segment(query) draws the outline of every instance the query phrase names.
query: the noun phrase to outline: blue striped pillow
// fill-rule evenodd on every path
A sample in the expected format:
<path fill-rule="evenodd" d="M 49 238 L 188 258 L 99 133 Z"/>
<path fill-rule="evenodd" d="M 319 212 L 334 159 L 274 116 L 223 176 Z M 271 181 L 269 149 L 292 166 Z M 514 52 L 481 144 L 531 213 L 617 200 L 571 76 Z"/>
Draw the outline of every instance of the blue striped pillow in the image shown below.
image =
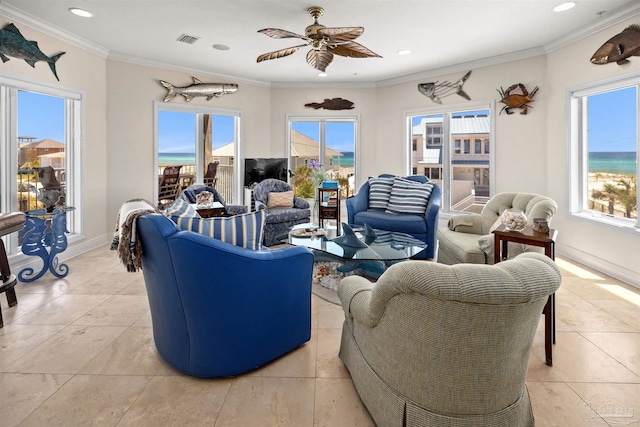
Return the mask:
<path fill-rule="evenodd" d="M 172 206 L 166 208 L 164 211 L 165 216 L 172 218 L 175 216 L 181 216 L 192 217 L 197 216 L 195 209 L 192 207 L 188 201 L 181 199 L 176 199 Z"/>
<path fill-rule="evenodd" d="M 433 183 L 422 183 L 398 177 L 396 177 L 392 187 L 388 205 L 384 213 L 397 214 L 409 214 L 424 215 L 433 187 Z"/>
<path fill-rule="evenodd" d="M 176 216 L 172 216 L 172 220 L 182 229 L 199 233 L 246 249 L 257 250 L 261 249 L 266 214 L 264 210 L 228 217 L 222 217 L 202 218 L 196 215 L 189 217 L 185 215 Z"/>
<path fill-rule="evenodd" d="M 391 191 L 394 181 L 394 177 L 378 177 L 378 178 L 369 178 L 369 202 L 368 209 L 386 209 L 388 204 Z"/>

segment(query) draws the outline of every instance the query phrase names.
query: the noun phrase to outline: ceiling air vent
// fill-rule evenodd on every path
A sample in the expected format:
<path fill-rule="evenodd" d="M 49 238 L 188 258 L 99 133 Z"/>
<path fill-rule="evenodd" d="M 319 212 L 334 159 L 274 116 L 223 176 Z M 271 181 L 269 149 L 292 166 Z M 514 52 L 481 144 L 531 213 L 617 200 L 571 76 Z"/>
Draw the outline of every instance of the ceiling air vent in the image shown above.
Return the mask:
<path fill-rule="evenodd" d="M 189 44 L 194 44 L 198 39 L 199 41 L 200 37 L 184 34 L 182 34 L 182 35 L 178 37 L 177 41 Z"/>

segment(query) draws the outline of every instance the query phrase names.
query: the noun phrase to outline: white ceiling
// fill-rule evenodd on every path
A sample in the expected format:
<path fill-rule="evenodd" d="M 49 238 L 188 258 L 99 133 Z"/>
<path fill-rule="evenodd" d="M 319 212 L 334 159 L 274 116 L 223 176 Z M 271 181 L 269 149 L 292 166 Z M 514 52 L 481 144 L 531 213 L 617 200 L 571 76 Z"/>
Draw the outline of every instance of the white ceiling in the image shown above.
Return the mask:
<path fill-rule="evenodd" d="M 146 63 L 214 75 L 231 83 L 235 79 L 273 84 L 321 83 L 377 84 L 494 57 L 522 57 L 542 54 L 591 30 L 605 28 L 620 19 L 640 14 L 640 3 L 636 0 L 577 0 L 577 7 L 558 14 L 551 9 L 564 0 L 317 0 L 100 0 L 0 0 L 0 11 L 54 35 L 64 34 L 67 40 L 74 39 L 115 59 Z M 307 65 L 305 58 L 307 47 L 287 57 L 259 63 L 255 59 L 260 54 L 303 43 L 297 39 L 273 39 L 256 31 L 270 26 L 301 34 L 313 20 L 306 12 L 309 6 L 321 6 L 326 10 L 318 22 L 328 27 L 362 26 L 366 29 L 357 41 L 383 57 L 356 59 L 336 56 L 324 78 L 317 77 L 318 71 Z M 95 15 L 91 18 L 80 18 L 68 12 L 71 7 L 82 7 Z M 183 33 L 201 38 L 193 46 L 175 40 Z M 230 47 L 228 51 L 213 50 L 213 44 L 224 44 Z M 396 53 L 401 49 L 410 49 L 412 54 L 401 56 Z M 57 53 L 49 47 L 48 56 Z"/>

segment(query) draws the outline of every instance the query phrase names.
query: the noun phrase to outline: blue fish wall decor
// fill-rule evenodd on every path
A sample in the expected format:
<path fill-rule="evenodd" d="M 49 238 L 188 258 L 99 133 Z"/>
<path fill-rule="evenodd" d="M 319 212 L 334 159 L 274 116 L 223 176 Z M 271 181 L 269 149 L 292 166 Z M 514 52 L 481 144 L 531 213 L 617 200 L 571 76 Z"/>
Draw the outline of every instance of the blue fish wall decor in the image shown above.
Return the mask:
<path fill-rule="evenodd" d="M 9 57 L 11 57 L 25 60 L 30 65 L 35 68 L 35 63 L 39 61 L 44 61 L 48 63 L 51 70 L 58 81 L 59 81 L 55 66 L 56 61 L 66 52 L 61 52 L 50 57 L 44 54 L 39 48 L 37 42 L 25 39 L 16 26 L 12 23 L 5 26 L 0 32 L 0 57 L 4 63 L 10 60 Z"/>

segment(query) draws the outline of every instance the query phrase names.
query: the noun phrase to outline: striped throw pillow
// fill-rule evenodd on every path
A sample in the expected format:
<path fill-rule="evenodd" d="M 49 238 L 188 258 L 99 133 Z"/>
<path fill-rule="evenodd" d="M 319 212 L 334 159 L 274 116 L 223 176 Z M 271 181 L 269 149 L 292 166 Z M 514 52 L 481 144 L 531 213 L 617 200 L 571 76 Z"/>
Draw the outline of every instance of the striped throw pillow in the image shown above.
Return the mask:
<path fill-rule="evenodd" d="M 266 214 L 264 210 L 228 217 L 222 217 L 202 218 L 196 215 L 189 217 L 185 215 L 179 216 L 173 216 L 172 220 L 182 229 L 199 233 L 246 249 L 257 250 L 261 249 Z"/>
<path fill-rule="evenodd" d="M 433 187 L 433 183 L 422 183 L 398 177 L 396 177 L 393 184 L 386 213 L 397 214 L 409 214 L 424 215 Z"/>
<path fill-rule="evenodd" d="M 369 178 L 369 209 L 386 209 L 388 204 L 392 188 L 394 181 L 394 177 L 381 177 L 377 178 Z"/>
<path fill-rule="evenodd" d="M 165 216 L 172 218 L 175 216 L 182 217 L 194 217 L 198 215 L 195 210 L 188 201 L 181 199 L 176 199 L 172 206 L 166 208 L 164 211 Z"/>

